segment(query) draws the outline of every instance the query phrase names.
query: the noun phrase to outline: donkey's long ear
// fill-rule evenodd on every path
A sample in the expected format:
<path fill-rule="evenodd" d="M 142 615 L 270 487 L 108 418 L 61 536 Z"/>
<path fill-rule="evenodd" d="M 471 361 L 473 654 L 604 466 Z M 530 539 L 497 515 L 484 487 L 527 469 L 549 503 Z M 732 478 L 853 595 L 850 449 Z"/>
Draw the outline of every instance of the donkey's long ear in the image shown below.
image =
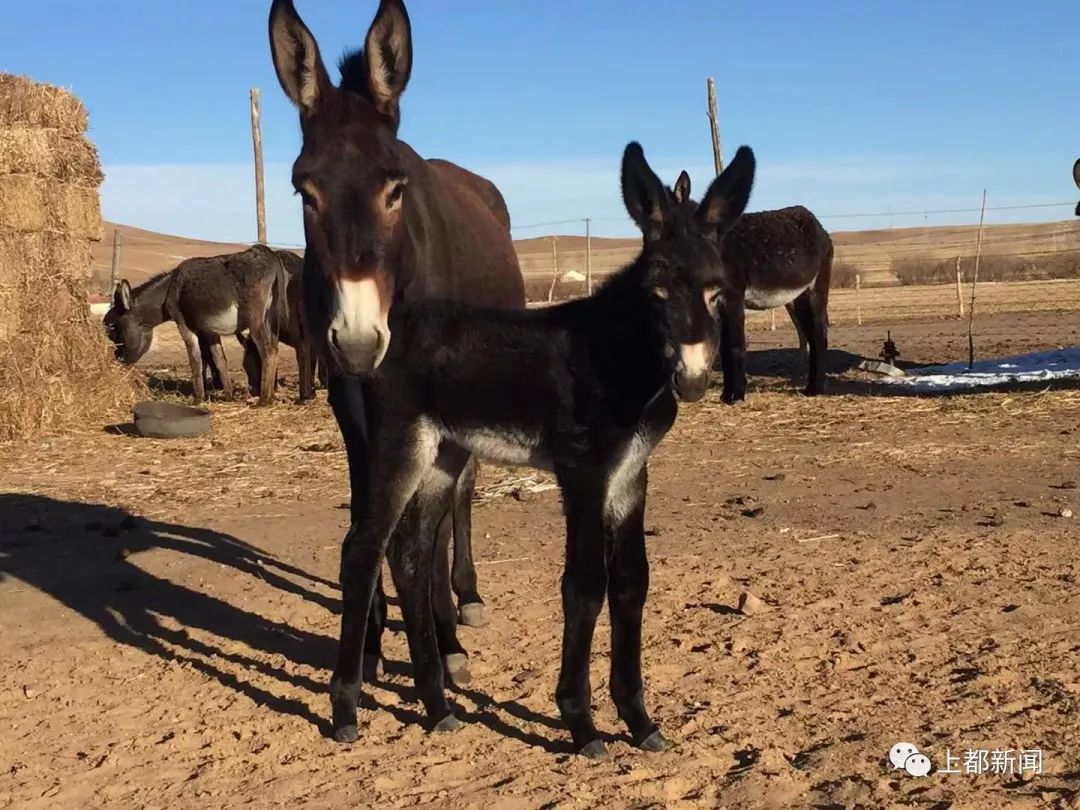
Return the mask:
<path fill-rule="evenodd" d="M 399 120 L 399 100 L 410 78 L 412 66 L 412 47 L 411 26 L 407 12 L 401 0 L 382 0 L 367 35 L 363 51 L 371 100 L 377 110 L 395 122 Z"/>
<path fill-rule="evenodd" d="M 124 312 L 129 311 L 132 307 L 132 293 L 130 285 L 126 279 L 122 279 L 118 284 L 114 292 L 114 305 L 119 311 Z"/>
<path fill-rule="evenodd" d="M 674 186 L 672 194 L 674 201 L 680 204 L 690 199 L 691 191 L 691 181 L 687 172 L 684 169 L 680 174 Z"/>
<path fill-rule="evenodd" d="M 323 62 L 315 39 L 296 11 L 292 0 L 274 0 L 269 14 L 269 34 L 272 57 L 279 81 L 285 93 L 299 110 L 303 118 L 310 118 L 325 104 L 334 90 Z"/>
<path fill-rule="evenodd" d="M 752 150 L 746 146 L 740 146 L 733 160 L 713 182 L 701 202 L 697 214 L 706 229 L 719 237 L 732 227 L 744 211 L 749 199 L 754 179 L 756 163 Z"/>
<path fill-rule="evenodd" d="M 649 166 L 639 143 L 631 142 L 624 151 L 621 173 L 621 184 L 624 203 L 630 216 L 641 230 L 646 242 L 657 239 L 661 236 L 665 221 L 670 211 L 670 195 L 668 190 Z"/>
<path fill-rule="evenodd" d="M 1079 189 L 1080 187 L 1080 158 L 1074 163 L 1073 170 L 1073 179 Z"/>

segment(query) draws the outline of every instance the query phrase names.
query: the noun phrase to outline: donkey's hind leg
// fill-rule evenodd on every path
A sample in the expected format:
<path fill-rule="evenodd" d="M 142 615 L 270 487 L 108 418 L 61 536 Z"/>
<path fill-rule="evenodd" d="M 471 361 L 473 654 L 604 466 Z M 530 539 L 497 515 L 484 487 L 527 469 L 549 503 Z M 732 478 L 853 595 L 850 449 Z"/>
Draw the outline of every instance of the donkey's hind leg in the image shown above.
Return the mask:
<path fill-rule="evenodd" d="M 435 463 L 438 451 L 438 438 L 417 424 L 395 431 L 396 426 L 386 424 L 368 450 L 371 472 L 370 485 L 361 493 L 354 493 L 354 498 L 363 498 L 362 504 L 353 513 L 353 522 L 343 544 L 340 575 L 342 594 L 341 630 L 337 663 L 331 681 L 334 738 L 343 743 L 358 739 L 356 709 L 362 683 L 361 658 L 364 650 L 366 630 L 375 590 L 379 582 L 382 560 L 392 537 L 398 554 L 416 555 L 414 546 L 423 541 L 409 525 L 399 525 L 418 488 Z M 437 675 L 441 685 L 443 671 L 440 665 Z M 431 624 L 430 607 L 426 622 Z M 422 573 L 430 576 L 430 567 Z"/>
<path fill-rule="evenodd" d="M 209 361 L 214 387 L 222 391 L 227 399 L 232 399 L 232 393 L 228 371 L 228 362 L 219 335 L 211 335 L 207 340 L 209 355 Z"/>
<path fill-rule="evenodd" d="M 263 405 L 272 404 L 274 396 L 276 381 L 278 354 L 278 341 L 277 334 L 270 328 L 266 318 L 255 320 L 250 329 L 251 339 L 257 349 L 261 363 L 260 386 L 258 404 Z"/>
<path fill-rule="evenodd" d="M 174 317 L 181 337 L 187 351 L 192 377 L 193 399 L 196 404 L 200 404 L 206 400 L 204 369 L 202 357 L 202 351 L 197 334 L 188 327 L 182 317 Z"/>
<path fill-rule="evenodd" d="M 809 344 L 807 336 L 800 322 L 795 310 L 794 303 L 790 302 L 784 306 L 796 330 L 799 342 L 800 361 L 804 360 L 807 354 Z"/>
<path fill-rule="evenodd" d="M 802 392 L 808 396 L 822 395 L 825 390 L 825 367 L 827 347 L 827 321 L 826 306 L 819 302 L 815 289 L 811 288 L 799 295 L 792 304 L 795 315 L 802 329 L 808 337 L 809 347 L 809 367 L 807 387 Z"/>
<path fill-rule="evenodd" d="M 470 457 L 456 483 L 453 506 L 453 566 L 452 573 L 453 589 L 458 599 L 459 623 L 471 627 L 481 627 L 487 624 L 484 603 L 477 590 L 477 577 L 472 554 L 471 511 L 478 465 L 474 457 Z"/>

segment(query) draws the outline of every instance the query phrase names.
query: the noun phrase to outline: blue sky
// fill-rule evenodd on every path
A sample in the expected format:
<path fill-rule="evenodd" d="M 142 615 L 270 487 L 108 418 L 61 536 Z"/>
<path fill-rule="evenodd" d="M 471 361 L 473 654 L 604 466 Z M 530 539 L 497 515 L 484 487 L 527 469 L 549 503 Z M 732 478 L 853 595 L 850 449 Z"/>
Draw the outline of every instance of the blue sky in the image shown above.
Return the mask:
<path fill-rule="evenodd" d="M 626 142 L 635 138 L 668 184 L 686 166 L 700 194 L 712 173 L 704 79 L 715 76 L 725 156 L 742 142 L 754 146 L 760 167 L 751 209 L 806 203 L 834 230 L 977 221 L 977 213 L 849 218 L 835 214 L 977 207 L 985 185 L 991 207 L 1075 199 L 1070 166 L 1080 154 L 1080 112 L 1075 81 L 1080 69 L 1080 18 L 1074 1 L 810 0 L 411 0 L 415 59 L 412 81 L 404 97 L 402 137 L 426 156 L 451 158 L 496 180 L 508 199 L 517 236 L 581 232 L 580 224 L 530 229 L 531 224 L 592 216 L 594 234 L 633 234 L 617 192 L 618 161 Z M 9 4 L 0 33 L 0 69 L 67 86 L 85 100 L 107 175 L 102 191 L 106 218 L 146 228 L 197 237 L 239 241 L 255 239 L 248 88 L 262 88 L 269 236 L 274 243 L 302 242 L 299 208 L 287 179 L 299 145 L 298 119 L 276 82 L 266 40 L 267 0 L 37 0 Z M 377 0 L 295 0 L 336 79 L 336 59 L 347 47 L 361 45 Z M 988 222 L 1069 219 L 1070 207 L 988 212 Z"/>

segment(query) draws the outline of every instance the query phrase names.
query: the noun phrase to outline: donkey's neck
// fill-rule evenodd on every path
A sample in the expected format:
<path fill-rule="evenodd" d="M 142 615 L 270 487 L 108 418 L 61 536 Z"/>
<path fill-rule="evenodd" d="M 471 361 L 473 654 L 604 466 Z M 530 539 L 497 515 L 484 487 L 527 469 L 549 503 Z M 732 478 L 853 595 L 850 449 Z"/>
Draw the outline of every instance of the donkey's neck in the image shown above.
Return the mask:
<path fill-rule="evenodd" d="M 136 289 L 133 293 L 131 310 L 138 323 L 147 328 L 154 328 L 169 319 L 165 307 L 169 285 L 172 279 L 172 273 L 167 273 L 153 279 Z"/>
<path fill-rule="evenodd" d="M 583 320 L 590 330 L 594 362 L 605 377 L 616 382 L 616 387 L 626 398 L 625 405 L 629 408 L 642 407 L 670 384 L 674 367 L 667 342 L 661 311 L 650 299 L 642 281 L 645 267 L 634 264 L 618 272 L 592 297 L 584 300 Z"/>

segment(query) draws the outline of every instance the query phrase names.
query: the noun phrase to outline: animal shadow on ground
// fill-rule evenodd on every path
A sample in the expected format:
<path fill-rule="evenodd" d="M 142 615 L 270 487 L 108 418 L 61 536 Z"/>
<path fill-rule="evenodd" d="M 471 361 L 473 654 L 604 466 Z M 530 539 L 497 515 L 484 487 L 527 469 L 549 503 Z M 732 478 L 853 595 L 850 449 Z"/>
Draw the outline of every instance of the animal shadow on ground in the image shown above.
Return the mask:
<path fill-rule="evenodd" d="M 250 576 L 337 614 L 340 601 L 311 589 L 313 584 L 337 590 L 338 584 L 310 574 L 238 538 L 217 531 L 139 517 L 113 506 L 62 501 L 39 495 L 0 493 L 0 587 L 15 579 L 47 595 L 96 624 L 110 639 L 168 661 L 179 661 L 270 710 L 303 718 L 330 735 L 329 714 L 317 717 L 303 701 L 277 695 L 214 664 L 223 660 L 242 670 L 251 670 L 320 696 L 327 692 L 326 681 L 286 671 L 263 660 L 283 656 L 294 664 L 322 671 L 333 664 L 337 640 L 270 620 L 226 602 L 214 596 L 155 575 L 136 564 L 141 553 L 157 549 L 190 555 Z M 561 724 L 511 701 L 496 702 L 476 690 L 457 690 L 482 708 L 470 718 L 497 733 L 554 752 L 570 752 L 569 742 L 538 737 L 508 723 L 491 709 L 497 709 L 521 720 L 561 730 Z M 419 712 L 395 705 L 378 707 L 404 724 L 425 723 Z M 413 687 L 382 680 L 373 686 L 413 699 Z M 388 674 L 408 675 L 408 665 L 387 661 Z M 220 643 L 193 638 L 191 630 L 213 635 Z M 250 649 L 255 655 L 231 651 L 240 646 Z"/>

